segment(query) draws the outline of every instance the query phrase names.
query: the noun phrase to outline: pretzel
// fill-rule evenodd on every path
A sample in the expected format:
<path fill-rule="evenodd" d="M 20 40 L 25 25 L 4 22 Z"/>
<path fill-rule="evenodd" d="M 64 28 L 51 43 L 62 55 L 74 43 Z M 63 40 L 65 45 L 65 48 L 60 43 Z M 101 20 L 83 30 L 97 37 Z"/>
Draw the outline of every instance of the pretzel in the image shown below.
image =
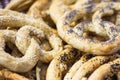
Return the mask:
<path fill-rule="evenodd" d="M 85 13 L 83 11 L 77 10 L 73 10 L 67 13 L 60 19 L 59 19 L 58 23 L 59 22 L 57 25 L 58 33 L 63 40 L 67 42 L 67 43 L 80 50 L 86 52 L 98 55 L 108 55 L 113 53 L 117 51 L 119 47 L 120 46 L 116 44 L 119 44 L 119 30 L 115 27 L 114 27 L 115 25 L 109 22 L 103 21 L 102 22 L 105 27 L 104 27 L 106 31 L 106 34 L 112 39 L 110 39 L 107 41 L 99 43 L 96 43 L 92 40 L 84 38 L 82 36 L 84 30 L 87 29 L 86 31 L 91 31 L 92 29 L 96 31 L 97 32 L 95 29 L 96 28 L 92 26 L 92 27 L 85 22 L 81 23 L 79 23 L 79 24 L 75 26 L 75 30 L 70 27 L 71 22 L 74 21 L 78 20 L 78 19 L 82 18 L 82 15 L 83 17 Z M 104 8 L 102 9 L 98 10 L 95 14 L 101 11 L 104 11 Z M 106 9 L 113 9 L 111 8 L 105 8 Z M 104 12 L 103 15 L 105 14 Z M 79 35 L 78 33 L 79 31 Z M 74 40 L 74 44 L 73 42 Z"/>
<path fill-rule="evenodd" d="M 57 46 L 59 46 L 55 49 L 60 48 L 57 50 L 60 50 L 61 52 L 62 48 L 62 41 L 61 40 L 56 33 L 56 31 L 48 26 L 49 25 L 45 24 L 46 23 L 42 21 L 38 22 L 40 21 L 35 19 L 34 18 L 24 14 L 13 11 L 0 9 L 1 10 L 0 25 L 0 26 L 4 27 L 4 28 L 8 26 L 11 27 L 20 27 L 25 25 L 29 25 L 34 26 L 38 28 L 44 32 L 46 37 L 49 38 L 50 44 L 51 42 L 53 47 L 54 49 L 56 45 Z M 53 44 L 52 41 L 56 41 L 55 42 L 60 44 L 58 45 L 54 43 Z M 3 24 L 4 21 L 5 24 Z"/>
<path fill-rule="evenodd" d="M 38 44 L 35 39 L 33 39 L 32 37 L 31 42 L 27 50 L 26 49 L 26 53 L 23 57 L 19 58 L 16 58 L 12 56 L 6 52 L 4 50 L 5 46 L 5 42 L 9 42 L 7 41 L 14 43 L 15 41 L 15 36 L 16 32 L 9 30 L 0 30 L 0 54 L 1 52 L 0 57 L 0 65 L 1 65 L 13 71 L 18 72 L 26 72 L 32 69 L 36 64 L 40 56 L 39 52 L 40 48 Z"/>
<path fill-rule="evenodd" d="M 113 60 L 120 57 L 119 53 L 118 55 L 114 54 L 116 55 L 108 56 L 98 56 L 94 57 L 91 59 L 87 61 L 82 65 L 81 65 L 77 71 L 76 72 L 72 79 L 73 80 L 80 80 L 84 77 L 89 77 L 92 72 L 98 68 L 98 67 L 111 60 Z M 88 69 L 88 67 L 89 67 L 89 68 Z"/>
<path fill-rule="evenodd" d="M 113 74 L 117 73 L 120 69 L 120 58 L 118 58 L 114 60 L 101 66 L 92 73 L 92 75 L 89 75 L 91 76 L 87 79 L 90 80 L 101 80 L 106 79 L 112 76 L 113 76 Z"/>
<path fill-rule="evenodd" d="M 11 0 L 9 4 L 6 4 L 8 5 L 4 8 L 7 9 L 19 11 L 23 11 L 29 8 L 29 6 L 35 1 L 33 0 Z"/>
<path fill-rule="evenodd" d="M 73 77 L 75 73 L 76 73 L 80 66 L 81 66 L 88 60 L 94 56 L 90 54 L 84 54 L 80 59 L 80 60 L 73 64 L 69 71 L 67 73 L 64 78 L 64 80 L 71 80 Z"/>
<path fill-rule="evenodd" d="M 33 34 L 31 35 L 36 35 L 36 36 L 38 39 L 42 39 L 41 41 L 41 43 L 43 39 L 44 41 L 44 39 L 41 38 L 44 38 L 44 34 L 41 34 L 41 31 L 38 29 L 34 27 L 30 26 L 23 26 L 23 27 L 19 29 L 16 35 L 16 45 L 20 51 L 24 54 L 28 47 L 31 42 L 30 43 L 31 37 L 30 35 Z M 49 51 L 43 50 L 44 49 L 40 48 L 40 54 L 41 55 L 39 59 L 41 60 L 39 61 L 47 62 L 51 61 L 55 55 L 59 53 L 59 51 L 60 53 L 62 49 L 61 45 L 62 47 L 61 42 L 61 40 L 60 39 L 55 36 L 57 35 L 51 35 L 53 36 L 49 37 L 46 36 L 50 43 L 53 48 L 54 49 Z"/>
<path fill-rule="evenodd" d="M 53 59 L 49 65 L 48 70 L 47 68 L 46 80 L 62 80 L 62 78 L 64 74 L 68 68 L 68 64 L 79 55 L 80 55 L 79 51 L 69 46 L 58 55 Z"/>

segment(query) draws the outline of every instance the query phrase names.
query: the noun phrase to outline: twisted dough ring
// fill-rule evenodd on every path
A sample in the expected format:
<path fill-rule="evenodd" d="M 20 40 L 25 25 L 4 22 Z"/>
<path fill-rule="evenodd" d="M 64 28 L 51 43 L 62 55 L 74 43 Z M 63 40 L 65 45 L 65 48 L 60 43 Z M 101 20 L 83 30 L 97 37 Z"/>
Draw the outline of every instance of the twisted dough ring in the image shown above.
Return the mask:
<path fill-rule="evenodd" d="M 80 59 L 79 61 L 78 61 L 74 64 L 72 66 L 65 76 L 64 79 L 65 80 L 71 80 L 73 77 L 75 73 L 76 73 L 80 66 L 81 66 L 88 60 L 94 56 L 90 54 L 84 54 Z"/>
<path fill-rule="evenodd" d="M 19 58 L 16 58 L 10 55 L 6 52 L 4 50 L 5 46 L 5 42 L 9 42 L 7 41 L 14 43 L 15 41 L 15 36 L 16 32 L 9 30 L 1 30 L 0 33 L 0 54 L 1 52 L 0 57 L 0 65 L 1 65 L 13 71 L 20 72 L 26 72 L 32 69 L 36 64 L 39 59 L 40 55 L 39 52 L 40 48 L 38 44 L 35 39 L 34 40 L 32 37 L 31 42 L 27 50 L 26 49 L 26 53 L 23 57 Z"/>
<path fill-rule="evenodd" d="M 16 35 L 16 45 L 20 51 L 24 54 L 28 47 L 31 42 L 30 43 L 31 37 L 32 35 L 36 35 L 38 39 L 42 38 L 42 36 L 44 37 L 41 41 L 41 44 L 45 37 L 44 36 L 45 35 L 42 35 L 40 34 L 40 30 L 34 27 L 30 26 L 23 26 L 23 27 L 19 29 Z M 57 54 L 62 51 L 61 39 L 60 39 L 54 35 L 50 36 L 52 37 L 48 37 L 46 36 L 50 43 L 53 48 L 53 50 L 47 51 L 46 51 L 41 48 L 40 49 L 39 51 L 41 56 L 40 55 L 40 59 L 39 57 L 40 61 L 45 62 L 50 62 L 56 54 Z"/>
<path fill-rule="evenodd" d="M 75 56 L 76 58 L 79 54 L 80 56 L 80 52 L 77 50 L 71 47 L 72 46 L 66 46 L 68 47 L 64 50 L 58 55 L 53 59 L 49 65 L 48 70 L 47 68 L 46 80 L 62 80 L 62 78 L 64 74 L 68 68 L 67 68 L 69 63 L 71 63 L 71 61 L 75 59 Z"/>
<path fill-rule="evenodd" d="M 115 59 L 115 60 L 105 64 L 101 66 L 92 73 L 92 75 L 87 79 L 90 80 L 102 80 L 110 77 L 114 75 L 112 74 L 118 73 L 116 72 L 120 71 L 120 58 L 119 58 Z"/>
<path fill-rule="evenodd" d="M 119 40 L 120 36 L 119 31 L 115 26 L 115 25 L 109 22 L 105 21 L 101 21 L 105 30 L 106 33 L 110 39 L 108 41 L 102 42 L 95 42 L 91 39 L 87 39 L 83 37 L 82 38 L 83 31 L 91 31 L 91 29 L 95 30 L 96 31 L 97 34 L 97 31 L 95 29 L 95 26 L 92 26 L 92 27 L 87 24 L 89 23 L 84 22 L 80 23 L 77 25 L 72 29 L 70 26 L 71 22 L 74 21 L 78 20 L 78 19 L 82 18 L 82 15 L 83 17 L 85 13 L 83 11 L 79 10 L 73 10 L 65 14 L 64 15 L 62 18 L 60 18 L 57 24 L 58 33 L 63 40 L 67 42 L 67 43 L 80 50 L 86 52 L 98 55 L 108 55 L 113 53 L 117 51 L 118 49 L 119 51 L 120 45 L 119 47 L 120 42 Z M 99 10 L 95 13 L 99 12 L 103 13 L 104 16 L 105 13 L 101 11 L 104 11 L 104 8 L 102 9 Z M 110 10 L 113 8 L 105 8 L 106 9 L 110 9 Z M 100 15 L 102 14 L 98 14 L 98 16 Z"/>
<path fill-rule="evenodd" d="M 119 53 L 118 55 L 114 54 L 116 55 L 108 56 L 98 56 L 94 57 L 91 59 L 87 61 L 82 65 L 81 65 L 74 75 L 72 79 L 73 80 L 80 80 L 84 77 L 89 77 L 92 72 L 98 68 L 98 67 L 111 60 L 113 60 L 120 57 Z"/>
<path fill-rule="evenodd" d="M 4 8 L 7 9 L 19 11 L 23 11 L 29 8 L 30 6 L 34 1 L 35 0 L 11 0 L 9 4 L 6 4 L 8 5 Z"/>

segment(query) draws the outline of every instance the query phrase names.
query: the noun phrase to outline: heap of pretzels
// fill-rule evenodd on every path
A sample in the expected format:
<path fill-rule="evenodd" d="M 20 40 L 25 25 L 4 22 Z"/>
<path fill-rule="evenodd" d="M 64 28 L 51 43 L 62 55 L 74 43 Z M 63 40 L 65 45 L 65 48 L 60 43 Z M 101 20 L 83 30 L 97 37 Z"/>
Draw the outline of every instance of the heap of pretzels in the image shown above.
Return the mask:
<path fill-rule="evenodd" d="M 0 10 L 0 80 L 120 80 L 120 0 L 1 0 L 0 5 L 1 9 Z"/>

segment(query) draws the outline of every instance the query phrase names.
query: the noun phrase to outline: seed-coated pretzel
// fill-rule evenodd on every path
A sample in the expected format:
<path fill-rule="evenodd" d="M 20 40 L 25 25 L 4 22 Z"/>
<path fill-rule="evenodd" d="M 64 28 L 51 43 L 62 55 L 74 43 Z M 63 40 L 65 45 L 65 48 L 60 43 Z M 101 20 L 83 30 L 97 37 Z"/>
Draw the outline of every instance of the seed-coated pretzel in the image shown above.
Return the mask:
<path fill-rule="evenodd" d="M 36 20 L 40 20 L 38 21 L 44 23 L 45 26 L 49 27 L 51 26 L 46 25 L 46 23 L 42 20 L 40 12 L 44 9 L 45 5 L 49 3 L 49 1 L 47 0 L 36 0 L 30 8 L 28 12 L 28 16 L 29 15 L 36 19 Z M 46 50 L 50 50 L 51 48 L 48 41 L 46 40 L 44 40 L 41 45 L 41 47 L 45 49 Z M 55 35 L 56 37 L 58 36 L 56 35 Z M 12 8 L 7 8 L 10 9 Z M 25 2 L 27 2 L 26 0 Z M 14 4 L 13 2 L 12 4 Z M 11 5 L 10 3 L 9 5 Z M 20 3 L 19 5 L 21 5 Z"/>
<path fill-rule="evenodd" d="M 120 71 L 120 58 L 118 58 L 114 60 L 101 66 L 92 73 L 92 75 L 87 79 L 90 80 L 103 80 L 108 78 L 108 79 L 112 76 L 114 75 L 112 74 L 115 74 Z"/>
<path fill-rule="evenodd" d="M 31 42 L 27 50 L 26 51 L 26 52 L 24 56 L 20 58 L 16 58 L 12 56 L 6 52 L 4 51 L 5 47 L 5 42 L 10 42 L 14 43 L 15 42 L 15 38 L 16 32 L 9 30 L 0 30 L 0 54 L 1 52 L 0 57 L 0 65 L 1 65 L 13 71 L 18 72 L 26 72 L 32 69 L 36 64 L 39 59 L 40 55 L 39 52 L 40 48 L 38 44 L 34 38 L 31 39 Z"/>
<path fill-rule="evenodd" d="M 97 69 L 97 68 L 105 63 L 110 62 L 108 61 L 113 60 L 119 57 L 119 53 L 118 55 L 114 54 L 116 55 L 108 56 L 98 56 L 94 57 L 91 59 L 87 61 L 82 65 L 81 65 L 77 71 L 76 72 L 72 79 L 73 80 L 80 80 L 84 77 L 89 77 L 92 72 Z"/>
<path fill-rule="evenodd" d="M 91 31 L 90 28 L 91 30 L 91 26 L 87 25 L 87 23 L 86 22 L 80 23 L 77 25 L 72 29 L 70 26 L 71 22 L 75 21 L 81 18 L 82 18 L 82 15 L 83 17 L 85 13 L 83 11 L 79 10 L 73 10 L 69 12 L 68 12 L 60 19 L 59 20 L 57 24 L 58 33 L 62 39 L 66 41 L 69 44 L 78 49 L 82 51 L 87 52 L 98 55 L 108 55 L 113 53 L 117 51 L 117 49 L 118 51 L 120 47 L 119 46 L 120 42 L 119 40 L 120 36 L 119 31 L 115 25 L 109 22 L 105 21 L 101 21 L 101 24 L 103 24 L 103 26 L 107 35 L 110 39 L 104 42 L 99 42 L 99 43 L 92 41 L 94 40 L 84 38 L 82 37 L 83 31 Z M 101 11 L 104 11 L 106 9 L 113 9 L 111 8 L 105 8 L 101 9 L 97 11 L 96 12 L 95 14 Z M 93 26 L 93 29 L 97 32 L 95 29 L 95 26 Z M 100 15 L 102 14 L 97 14 Z"/>
<path fill-rule="evenodd" d="M 75 49 L 70 46 L 69 46 L 59 54 L 53 59 L 49 65 L 48 70 L 47 68 L 46 80 L 62 80 L 64 74 L 68 68 L 68 64 L 72 62 L 71 61 L 75 59 L 75 57 L 76 57 L 81 54 L 80 53 L 79 51 Z"/>
<path fill-rule="evenodd" d="M 58 50 L 62 50 L 62 41 L 58 36 L 56 33 L 56 31 L 48 26 L 49 25 L 45 24 L 45 22 L 37 20 L 34 18 L 24 14 L 13 11 L 0 9 L 1 10 L 0 17 L 0 26 L 4 27 L 5 29 L 7 26 L 12 27 L 21 27 L 25 25 L 29 25 L 34 26 L 43 31 L 44 32 L 46 37 L 49 38 L 50 43 L 52 43 L 51 46 L 51 47 L 56 48 L 54 47 L 57 46 L 59 46 L 57 48 L 55 49 L 61 48 Z M 55 43 L 51 42 L 54 41 L 55 41 Z M 58 43 L 59 43 L 59 45 L 55 44 Z M 53 44 L 56 45 L 54 46 L 53 45 Z"/>
<path fill-rule="evenodd" d="M 68 72 L 66 74 L 64 78 L 64 80 L 71 80 L 79 68 L 81 66 L 88 60 L 94 56 L 90 54 L 85 54 L 80 58 L 79 62 L 78 60 L 75 64 L 74 63 Z"/>
<path fill-rule="evenodd" d="M 16 34 L 16 44 L 19 50 L 24 54 L 25 54 L 25 52 L 31 42 L 30 41 L 32 37 L 32 36 L 36 36 L 39 40 L 41 39 L 40 43 L 41 42 L 42 44 L 42 42 L 45 38 L 44 32 L 43 34 L 42 31 L 39 31 L 41 30 L 31 26 L 22 26 L 24 27 L 20 28 Z M 53 48 L 54 49 L 49 51 L 43 50 L 41 47 L 39 51 L 41 56 L 40 55 L 40 59 L 39 57 L 40 61 L 45 62 L 50 62 L 56 54 L 57 54 L 62 51 L 61 38 L 60 40 L 57 36 L 56 38 L 56 35 L 52 35 L 51 37 L 47 37 L 46 35 L 46 37 L 50 43 Z"/>
<path fill-rule="evenodd" d="M 29 8 L 30 6 L 35 0 L 11 0 L 9 4 L 6 4 L 8 5 L 4 8 L 7 9 L 18 11 L 23 11 Z"/>

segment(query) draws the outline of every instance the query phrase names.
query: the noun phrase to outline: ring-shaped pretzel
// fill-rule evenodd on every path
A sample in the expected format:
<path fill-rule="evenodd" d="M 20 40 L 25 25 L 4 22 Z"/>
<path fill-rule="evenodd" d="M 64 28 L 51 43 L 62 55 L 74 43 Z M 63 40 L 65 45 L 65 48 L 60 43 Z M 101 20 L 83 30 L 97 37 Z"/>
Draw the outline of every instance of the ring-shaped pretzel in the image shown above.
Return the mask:
<path fill-rule="evenodd" d="M 62 41 L 58 36 L 56 33 L 56 31 L 48 26 L 49 25 L 45 24 L 45 22 L 34 19 L 34 18 L 24 14 L 9 10 L 6 10 L 0 9 L 1 13 L 0 14 L 0 26 L 4 28 L 8 27 L 6 26 L 13 27 L 20 27 L 26 25 L 28 25 L 36 27 L 44 32 L 46 37 L 49 38 L 50 42 L 50 43 L 52 43 L 52 44 L 51 46 L 53 46 L 53 44 L 55 45 L 55 46 L 59 46 L 60 49 L 58 50 L 62 50 Z M 54 43 L 51 42 L 53 41 L 52 40 L 56 42 Z M 55 44 L 56 43 L 59 43 L 59 45 Z"/>

